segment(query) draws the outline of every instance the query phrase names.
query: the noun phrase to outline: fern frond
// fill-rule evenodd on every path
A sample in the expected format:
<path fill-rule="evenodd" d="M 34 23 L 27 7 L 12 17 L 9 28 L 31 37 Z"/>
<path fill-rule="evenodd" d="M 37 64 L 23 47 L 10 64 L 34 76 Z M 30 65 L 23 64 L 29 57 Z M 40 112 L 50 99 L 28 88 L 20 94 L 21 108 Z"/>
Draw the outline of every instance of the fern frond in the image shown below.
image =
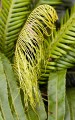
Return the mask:
<path fill-rule="evenodd" d="M 34 9 L 34 10 L 30 15 L 26 22 L 26 23 L 23 28 L 19 36 L 16 47 L 15 56 L 15 60 L 14 65 L 15 63 L 15 68 L 19 77 L 20 85 L 23 90 L 25 98 L 25 103 L 28 103 L 28 98 L 32 107 L 33 106 L 35 105 L 35 99 L 37 103 L 38 102 L 39 102 L 38 88 L 37 81 L 38 78 L 40 73 L 41 62 L 45 64 L 45 60 L 46 60 L 48 56 L 49 55 L 45 53 L 45 49 L 48 49 L 45 46 L 45 41 L 47 44 L 47 40 L 45 38 L 51 35 L 51 33 L 55 27 L 54 23 L 58 18 L 55 10 L 51 6 L 47 5 L 41 5 Z"/>
<path fill-rule="evenodd" d="M 70 68 L 74 66 L 75 66 L 75 48 L 73 48 L 73 51 L 69 51 L 67 55 L 62 56 L 57 62 L 56 67 L 57 65 L 58 69 Z"/>
<path fill-rule="evenodd" d="M 52 5 L 56 5 L 54 6 L 58 5 L 62 3 L 61 0 L 55 0 L 57 1 L 53 0 L 55 1 L 51 0 L 39 0 L 38 4 L 45 4 Z"/>
<path fill-rule="evenodd" d="M 55 30 L 54 37 L 52 39 L 55 41 L 51 42 L 50 51 L 50 55 L 48 59 L 48 61 L 46 67 L 43 66 L 41 69 L 42 69 L 41 72 L 42 70 L 42 74 L 39 80 L 41 84 L 44 82 L 44 84 L 47 79 L 48 81 L 48 77 L 51 70 L 57 70 L 70 68 L 74 66 L 75 64 L 75 6 L 73 6 L 73 9 L 72 7 L 70 14 L 68 10 L 67 10 L 65 15 L 61 21 L 61 28 L 57 33 Z"/>
<path fill-rule="evenodd" d="M 51 45 L 50 57 L 57 60 L 54 61 L 57 61 L 58 64 L 60 60 L 61 61 L 62 58 L 63 63 L 62 61 L 61 64 L 67 65 L 68 63 L 67 64 L 63 62 L 65 62 L 66 60 L 64 59 L 68 59 L 69 55 L 70 57 L 70 52 L 74 54 L 75 52 L 74 48 L 75 42 L 75 7 L 74 5 L 73 10 L 69 19 L 67 19 L 69 20 L 65 19 L 65 23 L 61 28 L 59 32 L 55 35 L 54 41 Z M 70 64 L 70 62 L 71 62 L 69 58 L 68 62 L 69 61 Z M 69 17 L 64 17 L 67 18 Z M 72 61 L 74 61 L 73 59 Z M 70 65 L 71 67 L 71 64 Z"/>
<path fill-rule="evenodd" d="M 36 0 L 36 6 L 44 4 L 46 4 L 50 5 L 56 9 L 54 10 L 56 10 L 59 17 L 59 20 L 63 15 L 63 14 L 65 11 L 65 6 L 63 1 L 61 0 Z"/>
<path fill-rule="evenodd" d="M 31 0 L 15 0 L 17 1 L 13 0 L 8 0 L 10 1 L 6 0 L 2 0 L 2 7 L 0 15 L 0 50 L 4 53 L 5 53 L 6 56 L 11 59 L 12 55 L 13 56 L 15 48 L 15 44 L 17 39 L 22 26 L 24 23 L 26 19 L 26 16 L 30 13 L 29 8 L 29 6 L 31 2 Z"/>
<path fill-rule="evenodd" d="M 71 50 L 72 52 L 73 48 L 73 47 L 75 43 L 75 33 L 74 35 L 75 29 L 74 30 L 75 26 L 74 28 L 75 25 L 75 8 L 72 13 L 72 14 L 69 19 L 68 18 L 66 13 L 66 15 L 65 19 L 67 19 L 69 20 L 64 20 L 68 22 L 64 22 L 66 23 L 63 25 L 58 33 L 58 35 L 57 33 L 54 39 L 54 41 L 51 46 L 50 57 L 54 58 L 58 58 L 68 53 L 68 50 Z M 60 56 L 59 54 L 60 52 L 61 54 Z M 56 51 L 57 53 L 57 54 L 55 53 Z"/>

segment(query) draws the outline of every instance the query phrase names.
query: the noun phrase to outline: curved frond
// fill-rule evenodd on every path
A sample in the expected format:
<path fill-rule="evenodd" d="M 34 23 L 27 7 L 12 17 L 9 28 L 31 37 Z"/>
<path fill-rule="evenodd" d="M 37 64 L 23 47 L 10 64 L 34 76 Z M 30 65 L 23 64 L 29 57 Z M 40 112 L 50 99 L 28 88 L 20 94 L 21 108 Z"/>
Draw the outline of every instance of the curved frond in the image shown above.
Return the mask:
<path fill-rule="evenodd" d="M 43 4 L 47 4 L 52 6 L 53 7 L 54 7 L 58 14 L 59 18 L 59 19 L 64 15 L 65 11 L 66 11 L 64 2 L 61 0 L 36 0 L 36 3 L 33 4 L 36 4 L 38 7 L 38 5 Z"/>
<path fill-rule="evenodd" d="M 31 2 L 31 0 L 2 0 L 2 7 L 0 15 L 0 50 L 4 53 L 5 53 L 7 57 L 11 59 L 11 57 L 12 57 L 14 53 L 15 45 L 17 39 L 22 26 L 24 23 L 26 19 L 26 16 L 30 13 L 29 8 L 29 6 Z"/>
<path fill-rule="evenodd" d="M 38 103 L 39 99 L 38 90 L 37 80 L 39 76 L 40 72 L 40 68 L 42 63 L 45 64 L 45 62 L 48 56 L 48 53 L 46 54 L 45 50 L 49 48 L 45 47 L 48 43 L 46 39 L 47 38 L 51 35 L 51 33 L 55 27 L 54 23 L 55 23 L 58 18 L 55 10 L 51 6 L 47 5 L 41 5 L 34 9 L 33 11 L 30 15 L 26 22 L 26 23 L 23 28 L 19 36 L 16 47 L 15 56 L 15 68 L 19 77 L 20 85 L 23 90 L 25 97 L 25 103 L 27 103 L 29 98 L 30 102 L 30 104 L 34 106 L 35 104 L 35 99 Z M 47 52 L 49 52 L 48 50 Z M 45 44 L 46 42 L 46 45 Z"/>

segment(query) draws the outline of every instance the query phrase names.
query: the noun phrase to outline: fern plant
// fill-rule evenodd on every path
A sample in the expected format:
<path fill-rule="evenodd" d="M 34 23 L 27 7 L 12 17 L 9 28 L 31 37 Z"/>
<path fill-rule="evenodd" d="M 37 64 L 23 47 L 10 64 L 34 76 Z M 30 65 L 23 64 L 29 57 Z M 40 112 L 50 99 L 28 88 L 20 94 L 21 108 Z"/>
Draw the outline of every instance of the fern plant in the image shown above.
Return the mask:
<path fill-rule="evenodd" d="M 60 28 L 57 32 L 56 29 L 57 21 L 59 16 L 59 12 L 61 12 L 61 10 L 59 6 L 63 4 L 64 6 L 64 2 L 60 0 L 52 1 L 54 0 L 48 1 L 50 0 L 38 0 L 40 1 L 34 0 L 12 0 L 6 1 L 8 0 L 2 0 L 1 2 L 0 15 L 0 119 L 5 120 L 35 120 L 33 119 L 40 120 L 47 120 L 45 119 L 52 120 L 73 120 L 75 117 L 74 118 L 74 113 L 75 109 L 73 108 L 74 104 L 74 89 L 65 89 L 66 87 L 66 77 L 67 69 L 73 67 L 75 63 L 74 56 L 75 58 L 75 49 L 74 51 L 75 45 L 74 47 L 75 41 L 75 33 L 74 35 L 75 29 L 75 6 L 70 9 L 66 11 L 65 16 L 61 19 L 60 23 L 61 22 Z M 46 87 L 46 91 L 44 90 L 45 91 L 40 90 L 39 86 L 43 87 L 44 86 Z M 43 102 L 47 101 L 47 105 Z M 43 97 L 40 95 L 44 93 Z M 47 100 L 46 100 L 44 96 L 46 96 Z M 53 7 L 49 6 L 52 5 Z M 56 8 L 57 12 L 55 10 Z"/>

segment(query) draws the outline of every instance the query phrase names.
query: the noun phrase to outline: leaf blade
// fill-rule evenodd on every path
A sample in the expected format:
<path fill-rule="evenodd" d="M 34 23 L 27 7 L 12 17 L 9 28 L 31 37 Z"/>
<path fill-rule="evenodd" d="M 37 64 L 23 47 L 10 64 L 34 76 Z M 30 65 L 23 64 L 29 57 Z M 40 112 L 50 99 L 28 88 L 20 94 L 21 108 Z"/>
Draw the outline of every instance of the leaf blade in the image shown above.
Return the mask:
<path fill-rule="evenodd" d="M 71 119 L 69 120 L 75 120 L 75 88 L 68 88 L 67 91 L 67 96 L 69 105 L 70 113 L 70 117 Z"/>
<path fill-rule="evenodd" d="M 64 120 L 65 110 L 65 80 L 66 70 L 62 70 L 64 71 L 59 71 L 52 73 L 50 73 L 48 84 L 48 103 L 49 101 L 48 106 L 48 120 Z"/>
<path fill-rule="evenodd" d="M 2 106 L 3 114 L 3 115 L 6 120 L 11 120 L 9 119 L 13 120 L 13 115 L 12 117 L 11 111 L 8 100 L 8 95 L 7 86 L 6 77 L 4 73 L 4 70 L 1 58 L 1 55 L 0 57 L 0 106 Z"/>
<path fill-rule="evenodd" d="M 4 57 L 4 55 L 2 55 L 3 66 L 5 70 L 6 77 L 8 85 L 10 89 L 10 93 L 12 98 L 12 102 L 14 103 L 12 103 L 15 109 L 16 114 L 17 116 L 17 120 L 19 118 L 21 120 L 21 119 L 25 119 L 26 120 L 26 116 L 23 108 L 22 103 L 20 96 L 18 87 L 16 81 L 15 75 L 13 73 L 12 67 L 10 63 L 7 58 Z"/>

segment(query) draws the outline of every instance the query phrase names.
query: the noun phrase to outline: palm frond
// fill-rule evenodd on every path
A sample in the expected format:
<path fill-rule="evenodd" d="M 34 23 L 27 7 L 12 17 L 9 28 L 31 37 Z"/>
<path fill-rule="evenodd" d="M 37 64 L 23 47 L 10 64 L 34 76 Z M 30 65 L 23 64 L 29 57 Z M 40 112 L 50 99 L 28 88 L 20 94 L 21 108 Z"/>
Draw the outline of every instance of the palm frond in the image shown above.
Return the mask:
<path fill-rule="evenodd" d="M 53 59 L 55 59 L 54 61 L 57 63 L 58 69 L 63 68 L 68 68 L 73 66 L 75 62 L 74 58 L 75 56 L 75 46 L 74 48 L 75 42 L 75 6 L 74 6 L 71 11 L 70 17 L 68 12 L 67 14 L 66 12 L 66 16 L 65 16 L 63 21 L 62 23 L 63 25 L 60 30 L 55 36 L 54 41 L 51 45 L 50 57 Z M 69 21 L 68 19 L 69 17 Z M 63 24 L 64 23 L 66 24 Z"/>
<path fill-rule="evenodd" d="M 50 49 L 49 58 L 48 58 L 46 67 L 44 66 L 41 67 L 41 75 L 39 79 L 40 84 L 46 83 L 46 82 L 48 79 L 49 74 L 51 70 L 57 70 L 70 68 L 74 66 L 75 62 L 75 45 L 74 47 L 75 43 L 75 7 L 74 5 L 71 9 L 71 10 L 70 14 L 68 10 L 67 9 L 65 16 L 64 16 L 62 20 L 61 18 L 61 29 L 57 32 L 55 31 L 53 36 L 55 37 L 50 38 L 54 41 L 50 43 Z"/>
<path fill-rule="evenodd" d="M 33 3 L 37 6 L 41 4 L 47 4 L 52 6 L 53 7 L 54 7 L 58 14 L 59 18 L 60 19 L 64 14 L 66 10 L 64 2 L 61 0 L 35 0 L 36 2 L 37 3 Z M 35 6 L 34 5 L 34 7 L 35 7 Z"/>
<path fill-rule="evenodd" d="M 49 54 L 46 54 L 44 49 L 47 49 L 45 45 L 44 45 L 46 41 L 47 44 L 47 40 L 44 38 L 51 35 L 51 30 L 52 32 L 54 28 L 55 30 L 55 26 L 54 24 L 55 22 L 58 18 L 56 12 L 51 6 L 47 5 L 40 5 L 32 12 L 27 20 L 25 25 L 22 30 L 20 34 L 17 42 L 15 56 L 15 60 L 14 65 L 15 63 L 15 68 L 19 77 L 20 85 L 23 90 L 25 97 L 25 103 L 27 103 L 29 98 L 30 102 L 30 103 L 33 107 L 35 104 L 35 99 L 37 103 L 39 100 L 38 89 L 37 80 L 39 76 L 40 72 L 41 62 L 45 64 L 45 60 L 47 59 L 48 55 Z"/>
<path fill-rule="evenodd" d="M 12 55 L 13 56 L 15 48 L 15 44 L 17 39 L 22 26 L 24 23 L 26 19 L 26 16 L 30 13 L 29 8 L 29 6 L 31 2 L 31 0 L 16 0 L 18 1 L 12 0 L 7 1 L 9 0 L 2 0 L 2 6 L 0 16 L 0 50 L 4 53 L 5 53 L 6 56 L 11 59 Z"/>
<path fill-rule="evenodd" d="M 39 0 L 38 5 L 41 4 L 46 4 L 51 5 L 55 5 L 55 6 L 62 3 L 62 1 L 60 0 L 55 0 L 57 1 L 53 0 Z"/>

